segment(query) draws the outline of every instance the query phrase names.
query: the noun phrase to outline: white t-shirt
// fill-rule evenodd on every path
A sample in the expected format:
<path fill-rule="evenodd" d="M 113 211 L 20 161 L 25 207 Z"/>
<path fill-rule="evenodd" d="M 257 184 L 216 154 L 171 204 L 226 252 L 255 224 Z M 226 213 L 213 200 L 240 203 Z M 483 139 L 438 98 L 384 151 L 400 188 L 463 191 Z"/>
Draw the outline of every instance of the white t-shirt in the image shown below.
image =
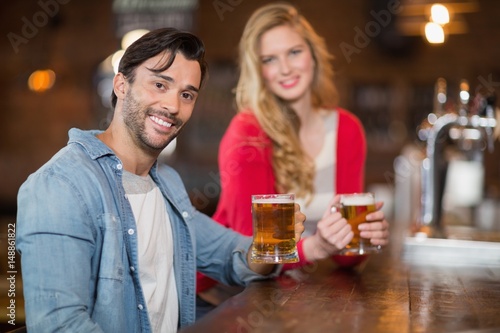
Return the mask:
<path fill-rule="evenodd" d="M 123 178 L 123 184 L 137 224 L 139 274 L 153 333 L 177 332 L 179 309 L 173 262 L 173 242 L 170 221 L 165 205 L 164 199 L 159 189 L 153 181 L 150 176 L 143 177 L 124 171 Z"/>
<path fill-rule="evenodd" d="M 311 202 L 307 206 L 305 198 L 296 198 L 296 202 L 300 204 L 301 212 L 305 214 L 307 218 L 304 224 L 305 230 L 301 237 L 306 237 L 315 233 L 317 227 L 317 223 L 322 217 L 335 193 L 336 189 L 335 177 L 336 163 L 337 124 L 338 120 L 338 116 L 337 112 L 329 112 L 324 114 L 325 136 L 324 142 L 320 152 L 316 157 L 314 161 L 315 167 L 315 172 L 314 187 L 315 191 Z"/>

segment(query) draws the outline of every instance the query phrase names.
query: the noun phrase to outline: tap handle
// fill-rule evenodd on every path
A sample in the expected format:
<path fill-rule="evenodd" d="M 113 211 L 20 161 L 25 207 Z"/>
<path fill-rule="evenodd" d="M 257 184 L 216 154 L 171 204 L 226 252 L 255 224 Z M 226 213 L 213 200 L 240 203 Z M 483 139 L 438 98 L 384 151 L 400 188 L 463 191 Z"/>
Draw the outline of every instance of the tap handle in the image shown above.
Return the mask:
<path fill-rule="evenodd" d="M 464 79 L 465 80 L 461 80 L 460 84 L 459 101 L 460 99 L 459 110 L 459 115 L 462 116 L 467 116 L 468 112 L 468 108 L 470 96 L 469 89 L 469 85 L 468 81 Z"/>
<path fill-rule="evenodd" d="M 483 99 L 484 103 L 484 106 L 480 116 L 486 117 L 488 119 L 495 119 L 495 110 L 496 96 L 493 92 Z M 486 126 L 485 129 L 487 136 L 488 146 L 488 150 L 490 153 L 493 152 L 494 148 L 494 141 L 493 128 L 490 126 Z"/>
<path fill-rule="evenodd" d="M 486 97 L 486 116 L 489 117 L 493 118 L 495 117 L 494 113 L 496 101 L 496 95 L 493 93 Z"/>
<path fill-rule="evenodd" d="M 493 117 L 494 109 L 496 100 L 496 96 L 492 94 L 486 95 L 486 96 L 480 93 L 476 94 L 476 95 L 474 99 L 474 105 L 473 109 L 474 109 L 473 113 L 476 114 L 481 117 Z"/>
<path fill-rule="evenodd" d="M 443 114 L 445 110 L 445 106 L 447 99 L 447 81 L 443 78 L 438 78 L 435 84 L 434 89 L 434 102 L 433 100 L 434 106 L 433 104 L 434 109 L 433 112 L 437 115 L 439 116 Z"/>

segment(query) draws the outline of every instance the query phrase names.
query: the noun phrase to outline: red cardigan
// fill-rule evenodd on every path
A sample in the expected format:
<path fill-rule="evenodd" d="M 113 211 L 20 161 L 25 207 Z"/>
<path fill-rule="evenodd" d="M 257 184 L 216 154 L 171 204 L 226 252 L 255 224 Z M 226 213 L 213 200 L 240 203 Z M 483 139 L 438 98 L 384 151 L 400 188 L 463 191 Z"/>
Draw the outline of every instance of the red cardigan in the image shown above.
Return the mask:
<path fill-rule="evenodd" d="M 220 143 L 218 159 L 221 183 L 221 193 L 216 211 L 212 218 L 220 223 L 245 235 L 251 236 L 253 232 L 251 210 L 251 194 L 258 194 L 277 193 L 275 186 L 275 178 L 271 162 L 272 158 L 272 146 L 270 138 L 263 131 L 254 115 L 248 112 L 240 112 L 232 120 Z M 336 182 L 337 193 L 350 193 L 363 191 L 364 185 L 364 172 L 366 156 L 366 140 L 363 127 L 358 118 L 346 110 L 337 107 L 338 117 L 337 153 Z M 197 291 L 201 291 L 211 288 L 217 282 L 199 273 L 197 279 Z M 296 264 L 287 264 L 283 269 L 288 269 L 301 266 L 307 263 L 303 254 L 301 239 L 298 244 L 300 262 Z"/>

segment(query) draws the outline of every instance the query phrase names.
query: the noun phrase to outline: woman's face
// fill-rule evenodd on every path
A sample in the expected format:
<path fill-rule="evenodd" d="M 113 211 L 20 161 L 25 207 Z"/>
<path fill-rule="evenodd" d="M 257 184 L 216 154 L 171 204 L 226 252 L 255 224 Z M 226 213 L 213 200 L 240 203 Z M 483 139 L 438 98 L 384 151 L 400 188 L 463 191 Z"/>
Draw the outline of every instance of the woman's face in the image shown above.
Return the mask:
<path fill-rule="evenodd" d="M 261 69 L 264 82 L 267 88 L 274 94 L 280 98 L 290 103 L 295 103 L 305 98 L 310 98 L 311 86 L 313 80 L 315 64 L 309 47 L 304 39 L 291 27 L 287 25 L 281 25 L 273 28 L 265 32 L 261 37 L 259 45 L 259 53 L 261 64 Z"/>

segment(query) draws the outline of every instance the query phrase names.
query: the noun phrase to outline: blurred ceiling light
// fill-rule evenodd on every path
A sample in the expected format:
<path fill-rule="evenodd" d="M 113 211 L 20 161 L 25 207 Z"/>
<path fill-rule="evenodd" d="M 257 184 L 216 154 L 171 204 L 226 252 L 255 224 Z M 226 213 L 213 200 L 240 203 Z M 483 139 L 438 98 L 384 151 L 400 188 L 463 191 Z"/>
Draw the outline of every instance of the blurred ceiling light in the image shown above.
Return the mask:
<path fill-rule="evenodd" d="M 437 120 L 438 117 L 437 116 L 435 113 L 430 113 L 429 115 L 428 113 L 427 119 L 430 124 L 434 124 Z"/>
<path fill-rule="evenodd" d="M 461 102 L 465 104 L 466 103 L 469 101 L 470 95 L 468 91 L 462 90 L 459 94 Z"/>
<path fill-rule="evenodd" d="M 112 56 L 111 61 L 114 73 L 114 74 L 118 73 L 118 70 L 120 61 L 124 54 L 127 47 L 129 46 L 134 42 L 145 34 L 149 32 L 149 30 L 143 29 L 138 29 L 127 32 L 122 38 L 121 45 L 122 49 L 115 52 Z"/>
<path fill-rule="evenodd" d="M 118 73 L 119 63 L 125 52 L 126 51 L 122 49 L 115 52 L 112 56 L 111 60 L 113 68 L 115 74 Z"/>
<path fill-rule="evenodd" d="M 99 64 L 99 71 L 105 73 L 109 73 L 113 72 L 114 68 L 113 69 L 112 56 L 114 55 L 109 55 L 108 57 Z"/>
<path fill-rule="evenodd" d="M 442 26 L 436 23 L 432 22 L 428 22 L 425 26 L 425 36 L 428 42 L 432 44 L 437 44 L 444 43 L 445 38 L 445 34 Z"/>
<path fill-rule="evenodd" d="M 448 10 L 447 7 L 441 4 L 433 4 L 431 8 L 431 21 L 438 24 L 443 25 L 448 24 L 450 21 L 450 15 Z"/>
<path fill-rule="evenodd" d="M 461 103 L 466 104 L 469 102 L 470 95 L 469 92 L 469 85 L 467 80 L 461 80 L 460 85 L 460 91 L 459 95 L 460 97 Z"/>
<path fill-rule="evenodd" d="M 437 98 L 438 102 L 442 104 L 446 103 L 447 97 L 445 93 L 440 92 L 440 93 L 437 94 Z"/>
<path fill-rule="evenodd" d="M 30 76 L 28 80 L 28 86 L 30 90 L 37 92 L 43 92 L 49 89 L 54 85 L 56 76 L 54 71 L 48 69 L 45 70 L 37 70 L 33 72 Z"/>
<path fill-rule="evenodd" d="M 454 0 L 447 0 L 442 3 L 433 3 L 429 1 L 416 1 L 410 0 L 403 6 L 398 14 L 399 19 L 395 24 L 397 28 L 403 35 L 410 36 L 422 35 L 426 38 L 428 42 L 434 44 L 439 43 L 443 43 L 448 36 L 456 34 L 464 34 L 468 32 L 468 26 L 463 14 L 476 12 L 480 11 L 479 0 L 462 0 L 458 2 Z M 427 21 L 441 26 L 430 25 L 426 26 Z"/>
<path fill-rule="evenodd" d="M 149 32 L 149 30 L 145 29 L 137 29 L 128 32 L 122 37 L 121 46 L 121 48 L 125 50 L 129 46 L 134 42 L 145 34 Z"/>

